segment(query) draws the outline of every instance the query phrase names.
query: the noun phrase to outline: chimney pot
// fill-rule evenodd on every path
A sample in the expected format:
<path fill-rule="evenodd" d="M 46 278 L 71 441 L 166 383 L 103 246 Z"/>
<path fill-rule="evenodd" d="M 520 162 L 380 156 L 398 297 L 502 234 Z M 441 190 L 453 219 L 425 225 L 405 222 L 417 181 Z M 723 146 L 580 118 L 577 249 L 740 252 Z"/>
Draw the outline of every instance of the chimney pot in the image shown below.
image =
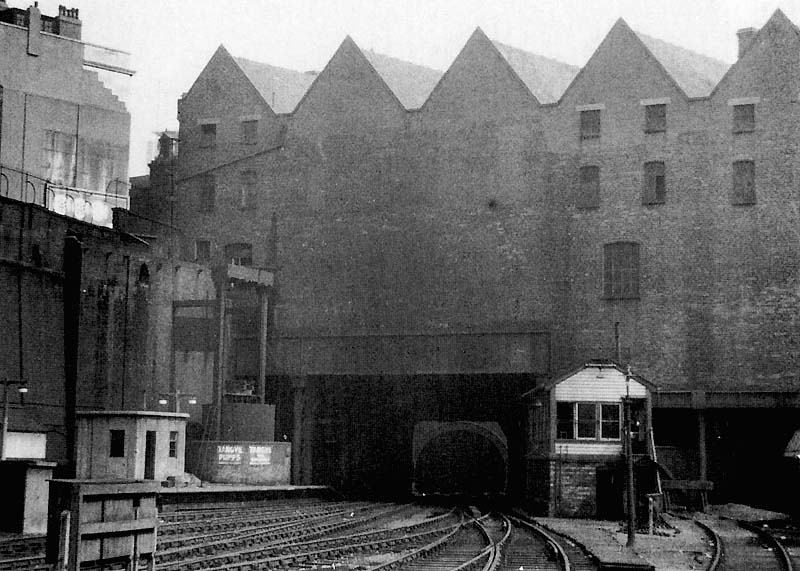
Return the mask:
<path fill-rule="evenodd" d="M 741 59 L 743 55 L 752 43 L 758 31 L 756 28 L 748 27 L 750 28 L 744 28 L 737 31 L 738 43 L 738 58 Z"/>

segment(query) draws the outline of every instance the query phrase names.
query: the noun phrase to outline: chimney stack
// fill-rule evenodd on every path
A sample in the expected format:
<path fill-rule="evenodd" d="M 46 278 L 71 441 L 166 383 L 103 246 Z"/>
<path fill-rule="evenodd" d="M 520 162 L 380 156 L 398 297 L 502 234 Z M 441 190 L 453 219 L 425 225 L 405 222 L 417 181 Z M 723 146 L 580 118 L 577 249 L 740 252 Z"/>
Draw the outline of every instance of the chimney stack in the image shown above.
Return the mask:
<path fill-rule="evenodd" d="M 748 27 L 750 28 L 744 28 L 737 31 L 738 43 L 738 58 L 741 59 L 743 55 L 750 46 L 754 39 L 758 31 L 756 28 Z"/>

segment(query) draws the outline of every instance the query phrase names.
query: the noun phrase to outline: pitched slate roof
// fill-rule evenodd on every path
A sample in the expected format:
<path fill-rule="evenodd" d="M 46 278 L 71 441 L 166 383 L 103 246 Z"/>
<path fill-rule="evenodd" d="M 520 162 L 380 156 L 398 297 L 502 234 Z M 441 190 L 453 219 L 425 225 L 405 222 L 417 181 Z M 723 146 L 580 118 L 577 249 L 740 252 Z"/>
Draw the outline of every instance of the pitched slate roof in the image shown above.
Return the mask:
<path fill-rule="evenodd" d="M 238 57 L 233 58 L 275 113 L 291 113 L 306 92 L 316 76 L 314 72 L 300 72 L 279 67 Z"/>
<path fill-rule="evenodd" d="M 579 71 L 579 67 L 571 65 L 522 50 L 496 41 L 491 42 L 540 103 L 553 103 L 558 101 L 563 93 Z"/>
<path fill-rule="evenodd" d="M 633 31 L 686 94 L 689 97 L 703 97 L 708 96 L 729 68 L 729 64 L 649 36 Z"/>
<path fill-rule="evenodd" d="M 441 77 L 441 71 L 418 65 L 378 53 L 371 50 L 367 50 L 362 52 L 395 95 L 406 109 L 416 109 L 422 106 Z"/>

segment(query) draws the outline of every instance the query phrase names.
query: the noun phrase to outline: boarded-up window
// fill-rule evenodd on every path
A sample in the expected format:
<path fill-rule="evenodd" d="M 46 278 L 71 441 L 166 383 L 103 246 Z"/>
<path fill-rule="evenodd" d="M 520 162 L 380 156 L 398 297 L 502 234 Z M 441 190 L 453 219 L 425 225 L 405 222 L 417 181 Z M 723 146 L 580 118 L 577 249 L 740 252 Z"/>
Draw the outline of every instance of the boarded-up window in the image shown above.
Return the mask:
<path fill-rule="evenodd" d="M 225 254 L 226 263 L 244 266 L 252 266 L 253 262 L 252 245 L 248 243 L 233 243 L 225 246 L 224 254 Z"/>
<path fill-rule="evenodd" d="M 575 439 L 574 424 L 575 417 L 574 414 L 574 403 L 568 402 L 559 402 L 557 405 L 557 439 Z"/>
<path fill-rule="evenodd" d="M 76 168 L 76 135 L 50 130 L 44 130 L 43 166 L 45 177 L 56 184 L 71 186 L 75 184 Z"/>
<path fill-rule="evenodd" d="M 211 175 L 207 175 L 200 178 L 198 197 L 198 209 L 200 212 L 209 213 L 214 211 L 215 205 L 216 185 L 214 177 Z"/>
<path fill-rule="evenodd" d="M 755 172 L 754 161 L 747 160 L 737 161 L 733 163 L 733 182 L 732 203 L 735 205 L 746 205 L 755 204 L 756 200 L 755 177 Z"/>
<path fill-rule="evenodd" d="M 664 162 L 658 161 L 654 161 L 645 163 L 644 168 L 643 204 L 662 204 L 665 202 L 666 192 L 665 167 Z"/>
<path fill-rule="evenodd" d="M 576 203 L 577 208 L 598 208 L 600 203 L 600 168 L 597 166 L 584 166 L 580 168 L 580 180 L 579 191 Z"/>
<path fill-rule="evenodd" d="M 217 125 L 213 123 L 201 124 L 201 139 L 200 141 L 201 147 L 209 148 L 214 146 L 216 143 Z"/>
<path fill-rule="evenodd" d="M 755 130 L 755 105 L 752 104 L 733 105 L 733 132 L 738 133 L 751 132 Z"/>
<path fill-rule="evenodd" d="M 649 133 L 666 132 L 666 104 L 645 105 L 645 132 Z"/>
<path fill-rule="evenodd" d="M 585 110 L 580 112 L 580 131 L 581 139 L 590 139 L 600 137 L 601 127 L 601 110 Z"/>
<path fill-rule="evenodd" d="M 258 126 L 258 120 L 246 120 L 241 122 L 241 140 L 243 144 L 254 144 L 257 142 Z"/>
<path fill-rule="evenodd" d="M 240 187 L 239 206 L 243 209 L 252 209 L 257 207 L 257 172 L 250 170 L 248 170 L 241 173 L 240 178 Z"/>
<path fill-rule="evenodd" d="M 639 244 L 631 242 L 617 242 L 604 245 L 604 272 L 603 285 L 604 297 L 608 299 L 639 298 Z"/>
<path fill-rule="evenodd" d="M 110 440 L 109 457 L 125 457 L 125 430 L 110 430 Z"/>

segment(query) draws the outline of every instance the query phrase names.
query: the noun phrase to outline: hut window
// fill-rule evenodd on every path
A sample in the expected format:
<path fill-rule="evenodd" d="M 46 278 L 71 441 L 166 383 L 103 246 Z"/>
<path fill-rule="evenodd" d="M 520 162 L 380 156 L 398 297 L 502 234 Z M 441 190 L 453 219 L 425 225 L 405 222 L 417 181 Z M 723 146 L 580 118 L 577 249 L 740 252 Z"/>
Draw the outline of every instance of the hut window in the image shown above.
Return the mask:
<path fill-rule="evenodd" d="M 109 457 L 125 457 L 125 430 L 110 430 L 110 442 Z"/>
<path fill-rule="evenodd" d="M 595 403 L 577 403 L 577 436 L 579 439 L 586 438 L 596 438 L 596 433 L 597 407 Z"/>
<path fill-rule="evenodd" d="M 574 403 L 559 402 L 557 405 L 557 439 L 574 439 Z"/>

